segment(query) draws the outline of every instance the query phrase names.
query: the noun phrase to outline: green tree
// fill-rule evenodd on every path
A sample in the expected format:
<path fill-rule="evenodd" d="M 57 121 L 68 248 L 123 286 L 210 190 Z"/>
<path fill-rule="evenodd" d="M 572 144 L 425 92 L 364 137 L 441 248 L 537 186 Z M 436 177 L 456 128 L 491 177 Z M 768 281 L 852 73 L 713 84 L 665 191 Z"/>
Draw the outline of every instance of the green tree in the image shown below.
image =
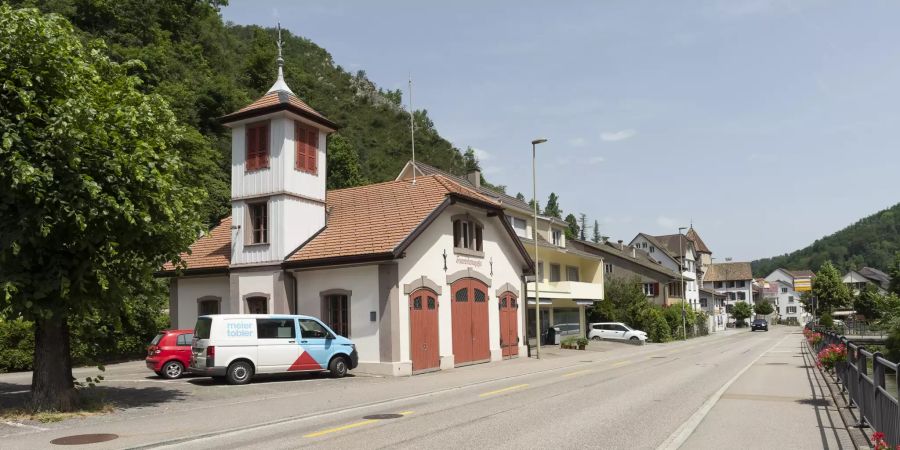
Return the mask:
<path fill-rule="evenodd" d="M 529 208 L 533 210 L 536 208 L 537 212 L 537 214 L 542 214 L 542 210 L 539 203 L 535 204 L 535 200 L 531 199 L 528 203 L 529 203 Z"/>
<path fill-rule="evenodd" d="M 579 239 L 583 241 L 587 240 L 586 239 L 586 214 L 582 213 L 580 213 L 579 218 L 579 224 L 580 230 Z"/>
<path fill-rule="evenodd" d="M 758 315 L 767 316 L 774 312 L 774 308 L 769 301 L 764 299 L 753 306 L 754 312 Z"/>
<path fill-rule="evenodd" d="M 750 317 L 752 313 L 750 305 L 744 301 L 740 301 L 733 305 L 731 315 L 736 321 L 737 327 L 745 326 L 745 321 Z"/>
<path fill-rule="evenodd" d="M 366 179 L 362 176 L 359 164 L 358 156 L 349 140 L 339 134 L 333 134 L 328 138 L 327 153 L 327 189 L 338 189 L 358 186 L 366 184 Z"/>
<path fill-rule="evenodd" d="M 900 252 L 897 252 L 891 265 L 889 272 L 891 279 L 889 287 L 889 292 L 900 295 Z"/>
<path fill-rule="evenodd" d="M 463 166 L 465 175 L 474 171 L 481 171 L 480 163 L 474 150 L 472 147 L 468 147 L 463 155 Z"/>
<path fill-rule="evenodd" d="M 599 225 L 597 220 L 595 220 L 594 223 L 593 229 L 592 242 L 596 243 L 600 243 L 601 239 L 601 235 L 599 229 Z"/>
<path fill-rule="evenodd" d="M 515 197 L 516 199 L 520 201 L 525 202 L 526 200 L 525 196 L 520 192 L 518 192 Z"/>
<path fill-rule="evenodd" d="M 853 308 L 856 312 L 858 314 L 864 315 L 867 320 L 876 320 L 880 318 L 878 305 L 881 301 L 882 296 L 874 285 L 867 283 L 865 287 L 853 300 Z"/>
<path fill-rule="evenodd" d="M 123 300 L 152 282 L 152 273 L 168 260 L 180 263 L 179 256 L 201 232 L 199 210 L 203 197 L 200 191 L 181 185 L 185 169 L 178 155 L 184 132 L 162 97 L 141 93 L 139 79 L 126 75 L 126 67 L 112 62 L 99 42 L 85 48 L 70 24 L 62 17 L 0 5 L 0 105 L 0 163 L 6 169 L 0 173 L 0 307 L 6 317 L 34 321 L 35 344 L 32 400 L 34 409 L 71 409 L 77 405 L 72 376 L 68 319 L 95 313 L 113 315 L 122 309 Z"/>
<path fill-rule="evenodd" d="M 826 261 L 821 267 L 813 280 L 812 291 L 812 296 L 815 297 L 817 304 L 817 309 L 822 312 L 830 312 L 837 308 L 844 307 L 851 303 L 851 295 L 849 289 L 842 281 L 840 272 L 832 265 L 830 261 Z"/>
<path fill-rule="evenodd" d="M 551 192 L 548 198 L 547 204 L 543 211 L 544 215 L 557 218 L 562 220 L 562 211 L 558 203 L 559 199 L 555 193 Z"/>
<path fill-rule="evenodd" d="M 571 213 L 566 216 L 565 221 L 568 225 L 565 230 L 565 234 L 568 239 L 575 239 L 579 236 L 580 229 L 577 218 Z"/>
<path fill-rule="evenodd" d="M 641 286 L 640 279 L 636 277 L 629 278 L 621 277 L 609 277 L 604 284 L 604 302 L 609 302 L 612 306 L 615 312 L 616 319 L 639 329 L 643 323 L 643 311 L 651 305 L 646 296 Z"/>

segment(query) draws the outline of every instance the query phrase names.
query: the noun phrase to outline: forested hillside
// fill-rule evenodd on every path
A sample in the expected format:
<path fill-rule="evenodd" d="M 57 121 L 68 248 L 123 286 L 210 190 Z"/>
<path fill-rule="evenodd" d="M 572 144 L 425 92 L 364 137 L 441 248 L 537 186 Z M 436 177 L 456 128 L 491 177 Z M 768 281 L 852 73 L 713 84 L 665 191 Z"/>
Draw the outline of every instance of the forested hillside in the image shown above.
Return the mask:
<path fill-rule="evenodd" d="M 824 262 L 830 260 L 841 272 L 866 266 L 877 268 L 887 272 L 896 252 L 900 252 L 900 203 L 892 207 L 865 218 L 831 235 L 815 241 L 812 245 L 785 255 L 753 261 L 752 265 L 754 275 L 759 277 L 764 276 L 779 267 L 790 269 L 810 269 L 817 271 Z"/>
<path fill-rule="evenodd" d="M 211 224 L 229 213 L 230 151 L 229 133 L 216 119 L 244 106 L 263 94 L 275 80 L 275 29 L 222 23 L 218 9 L 227 2 L 212 0 L 183 0 L 161 1 L 129 0 L 106 1 L 86 0 L 12 0 L 15 7 L 35 7 L 44 12 L 62 14 L 89 40 L 102 39 L 114 59 L 120 62 L 133 61 L 129 70 L 144 81 L 143 89 L 164 96 L 178 116 L 189 138 L 183 155 L 193 170 L 185 182 L 201 186 L 211 193 L 203 212 Z M 352 75 L 335 63 L 327 51 L 308 40 L 283 30 L 286 81 L 297 95 L 341 127 L 329 146 L 329 188 L 393 179 L 409 158 L 410 136 L 409 115 L 401 106 L 401 92 L 379 90 L 361 71 Z M 417 156 L 430 164 L 453 173 L 463 173 L 467 163 L 461 152 L 440 136 L 424 110 L 415 112 Z"/>

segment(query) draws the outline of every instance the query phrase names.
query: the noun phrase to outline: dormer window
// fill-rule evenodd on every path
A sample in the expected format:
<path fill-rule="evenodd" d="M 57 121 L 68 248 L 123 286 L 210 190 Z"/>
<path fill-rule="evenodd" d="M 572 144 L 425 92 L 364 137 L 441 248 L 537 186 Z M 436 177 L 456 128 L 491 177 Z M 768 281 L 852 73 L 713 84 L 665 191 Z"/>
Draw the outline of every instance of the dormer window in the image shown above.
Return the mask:
<path fill-rule="evenodd" d="M 299 122 L 295 122 L 295 168 L 296 170 L 316 175 L 317 171 L 318 141 L 318 130 L 303 124 Z"/>
<path fill-rule="evenodd" d="M 469 216 L 459 216 L 453 218 L 453 230 L 454 248 L 455 252 L 477 256 L 483 256 L 483 227 L 481 223 Z"/>
<path fill-rule="evenodd" d="M 558 230 L 553 230 L 552 233 L 552 241 L 553 245 L 557 246 L 561 246 L 562 244 L 562 232 Z"/>
<path fill-rule="evenodd" d="M 245 170 L 250 171 L 264 169 L 269 167 L 269 121 L 252 124 L 246 126 L 246 157 Z"/>

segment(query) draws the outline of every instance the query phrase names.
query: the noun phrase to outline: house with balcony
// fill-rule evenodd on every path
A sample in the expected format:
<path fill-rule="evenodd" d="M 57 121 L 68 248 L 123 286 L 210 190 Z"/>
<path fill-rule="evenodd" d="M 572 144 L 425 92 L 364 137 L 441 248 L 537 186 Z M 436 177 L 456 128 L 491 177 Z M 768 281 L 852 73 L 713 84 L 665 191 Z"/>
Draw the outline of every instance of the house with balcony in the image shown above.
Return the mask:
<path fill-rule="evenodd" d="M 648 300 L 658 305 L 667 306 L 681 302 L 681 297 L 673 297 L 669 290 L 670 284 L 678 282 L 680 277 L 676 271 L 672 270 L 650 257 L 648 253 L 631 246 L 627 246 L 620 240 L 616 243 L 605 241 L 598 243 L 576 240 L 573 245 L 580 250 L 601 257 L 603 261 L 603 275 L 604 283 L 614 279 L 637 280 Z"/>
<path fill-rule="evenodd" d="M 679 279 L 669 284 L 670 299 L 684 299 L 688 306 L 696 310 L 700 309 L 699 285 L 697 271 L 697 254 L 692 241 L 682 234 L 653 236 L 640 232 L 628 245 L 647 252 L 649 256 L 664 266 L 678 273 L 680 271 L 682 275 Z"/>
<path fill-rule="evenodd" d="M 882 271 L 869 267 L 863 267 L 857 270 L 850 270 L 842 278 L 843 283 L 847 285 L 853 295 L 857 295 L 868 285 L 874 286 L 877 290 L 882 295 L 887 293 L 891 282 L 891 277 Z"/>
<path fill-rule="evenodd" d="M 754 282 L 750 262 L 726 262 L 724 263 L 714 263 L 710 265 L 704 279 L 704 288 L 711 289 L 720 294 L 725 295 L 725 306 L 726 312 L 729 316 L 729 321 L 733 321 L 731 314 L 734 304 L 742 301 L 748 303 L 752 308 L 754 304 L 753 289 Z"/>
<path fill-rule="evenodd" d="M 565 235 L 567 223 L 557 218 L 539 215 L 535 225 L 533 209 L 527 203 L 481 184 L 481 174 L 475 171 L 463 176 L 454 175 L 419 161 L 408 161 L 396 180 L 410 180 L 414 177 L 437 175 L 450 178 L 462 185 L 496 201 L 502 205 L 509 224 L 531 257 L 536 263 L 536 281 L 529 281 L 526 285 L 527 306 L 521 319 L 525 322 L 528 339 L 534 339 L 536 323 L 538 298 L 540 306 L 540 329 L 543 334 L 550 326 L 564 325 L 569 333 L 581 336 L 586 336 L 586 308 L 603 299 L 604 288 L 603 257 L 583 250 L 574 242 L 569 242 Z"/>

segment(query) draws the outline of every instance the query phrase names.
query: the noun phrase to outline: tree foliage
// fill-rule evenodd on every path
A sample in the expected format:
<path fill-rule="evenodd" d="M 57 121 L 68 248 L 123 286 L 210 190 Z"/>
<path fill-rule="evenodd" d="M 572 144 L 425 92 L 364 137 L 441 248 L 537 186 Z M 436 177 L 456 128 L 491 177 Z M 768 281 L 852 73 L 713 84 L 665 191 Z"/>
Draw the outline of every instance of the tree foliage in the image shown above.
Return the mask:
<path fill-rule="evenodd" d="M 338 189 L 358 186 L 366 184 L 366 180 L 361 173 L 357 152 L 352 148 L 350 141 L 343 137 L 343 135 L 337 133 L 329 136 L 327 147 L 327 180 L 326 184 L 328 189 Z"/>
<path fill-rule="evenodd" d="M 864 289 L 861 290 L 858 295 L 853 298 L 853 308 L 857 314 L 861 314 L 868 320 L 876 320 L 880 318 L 880 311 L 878 306 L 882 301 L 882 296 L 874 285 L 867 283 Z"/>
<path fill-rule="evenodd" d="M 53 352 L 69 353 L 67 318 L 120 313 L 126 297 L 135 296 L 151 282 L 153 273 L 166 261 L 176 261 L 200 232 L 203 191 L 184 185 L 190 173 L 179 155 L 191 147 L 190 134 L 179 124 L 163 96 L 141 92 L 141 81 L 126 71 L 140 63 L 118 64 L 111 60 L 101 42 L 83 43 L 66 20 L 58 16 L 0 5 L 0 102 L 4 106 L 0 111 L 0 163 L 5 168 L 0 175 L 0 311 L 9 317 L 36 321 L 34 399 L 37 407 L 71 408 L 73 404 L 70 358 L 48 359 Z"/>
<path fill-rule="evenodd" d="M 736 322 L 739 327 L 744 325 L 746 320 L 752 315 L 751 307 L 748 303 L 743 301 L 739 301 L 733 305 L 732 309 L 731 314 L 734 318 Z"/>
<path fill-rule="evenodd" d="M 845 307 L 849 305 L 851 300 L 851 295 L 848 287 L 843 283 L 841 275 L 837 268 L 828 261 L 826 261 L 817 273 L 813 281 L 811 294 L 816 299 L 818 311 L 826 312 L 830 312 L 837 308 Z"/>
<path fill-rule="evenodd" d="M 752 265 L 755 276 L 764 277 L 779 267 L 789 269 L 810 269 L 817 272 L 826 261 L 830 261 L 841 273 L 867 266 L 881 269 L 889 273 L 892 263 L 898 263 L 895 256 L 900 250 L 900 202 L 894 206 L 862 219 L 852 225 L 823 238 L 804 248 L 784 255 L 753 261 Z"/>
<path fill-rule="evenodd" d="M 889 289 L 890 292 L 895 294 L 900 295 L 900 250 L 896 254 L 888 272 L 891 278 Z"/>
<path fill-rule="evenodd" d="M 592 242 L 597 243 L 598 243 L 602 240 L 601 235 L 599 229 L 599 225 L 597 220 L 594 221 L 594 222 L 592 238 Z"/>
<path fill-rule="evenodd" d="M 568 239 L 575 239 L 579 237 L 580 227 L 577 218 L 571 213 L 566 216 L 565 221 L 568 225 L 565 230 L 565 234 Z"/>
<path fill-rule="evenodd" d="M 583 241 L 586 240 L 586 231 L 587 223 L 586 225 L 587 218 L 586 214 L 580 212 L 579 217 L 579 239 Z"/>
<path fill-rule="evenodd" d="M 774 312 L 774 307 L 769 301 L 764 299 L 753 306 L 753 311 L 754 309 L 755 314 L 759 315 L 766 316 Z"/>
<path fill-rule="evenodd" d="M 562 210 L 559 204 L 559 197 L 553 192 L 551 192 L 548 198 L 548 200 L 543 212 L 544 215 L 557 218 L 562 220 Z"/>

